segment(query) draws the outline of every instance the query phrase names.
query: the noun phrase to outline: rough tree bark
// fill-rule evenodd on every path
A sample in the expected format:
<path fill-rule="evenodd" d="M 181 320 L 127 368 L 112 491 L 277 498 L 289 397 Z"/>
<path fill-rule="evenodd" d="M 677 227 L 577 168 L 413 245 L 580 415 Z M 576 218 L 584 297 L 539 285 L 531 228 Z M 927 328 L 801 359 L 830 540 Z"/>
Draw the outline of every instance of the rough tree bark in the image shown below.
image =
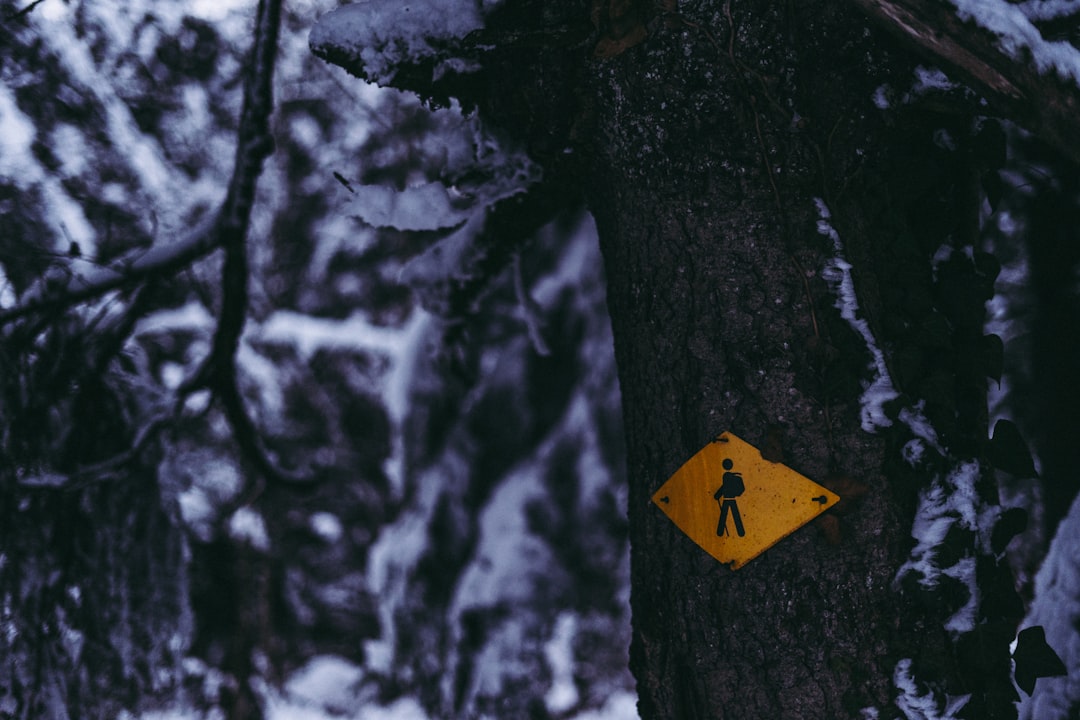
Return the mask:
<path fill-rule="evenodd" d="M 902 395 L 893 409 L 921 402 L 953 456 L 978 459 L 985 455 L 986 421 L 982 311 L 995 275 L 992 260 L 974 252 L 980 147 L 964 108 L 905 107 L 889 119 L 871 101 L 879 85 L 910 85 L 912 61 L 854 15 L 827 3 L 698 3 L 663 17 L 642 46 L 591 66 L 588 78 L 595 122 L 589 193 L 606 261 L 629 452 L 634 637 L 631 664 L 638 681 L 642 718 L 858 718 L 865 707 L 896 717 L 897 665 L 905 658 L 952 695 L 972 694 L 963 714 L 969 717 L 1008 717 L 1012 711 L 1007 644 L 1019 615 L 1005 569 L 987 560 L 980 579 L 1003 586 L 1003 607 L 979 610 L 979 637 L 952 642 L 941 625 L 965 599 L 965 591 L 923 593 L 895 580 L 909 553 L 917 490 L 933 473 L 905 468 L 897 456 L 912 431 L 900 424 L 871 435 L 860 423 L 860 384 L 869 380 L 867 347 L 841 319 L 821 272 L 835 250 L 819 232 L 816 198 L 825 202 L 851 262 L 862 314 L 886 351 L 886 362 Z M 824 531 L 806 528 L 735 573 L 716 564 L 648 502 L 655 489 L 690 456 L 724 429 L 734 432 L 850 499 L 844 515 Z M 947 267 L 932 271 L 934 252 L 951 245 Z M 980 490 L 993 503 L 992 476 L 983 469 Z"/>

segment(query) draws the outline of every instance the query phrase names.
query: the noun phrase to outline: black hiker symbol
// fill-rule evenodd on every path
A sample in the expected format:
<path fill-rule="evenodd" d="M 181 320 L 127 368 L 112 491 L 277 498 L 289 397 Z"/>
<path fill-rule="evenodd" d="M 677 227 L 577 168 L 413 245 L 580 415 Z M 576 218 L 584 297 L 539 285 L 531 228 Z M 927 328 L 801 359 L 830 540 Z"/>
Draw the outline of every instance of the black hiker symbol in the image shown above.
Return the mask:
<path fill-rule="evenodd" d="M 735 499 L 745 491 L 744 483 L 740 473 L 732 472 L 733 463 L 731 459 L 724 459 L 722 464 L 726 472 L 723 474 L 721 487 L 715 492 L 714 497 L 720 505 L 720 517 L 717 529 L 717 536 L 723 536 L 727 534 L 726 528 L 728 513 L 731 513 L 737 535 L 742 538 L 745 533 L 740 513 Z"/>

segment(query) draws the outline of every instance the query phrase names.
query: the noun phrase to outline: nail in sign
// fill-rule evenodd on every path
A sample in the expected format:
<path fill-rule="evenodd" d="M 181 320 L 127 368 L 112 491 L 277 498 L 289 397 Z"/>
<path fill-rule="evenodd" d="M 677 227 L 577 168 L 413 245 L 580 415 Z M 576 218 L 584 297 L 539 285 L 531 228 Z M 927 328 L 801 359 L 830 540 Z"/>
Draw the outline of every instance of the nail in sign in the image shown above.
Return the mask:
<path fill-rule="evenodd" d="M 730 433 L 725 432 L 687 461 L 652 497 L 653 502 L 685 533 L 714 558 L 737 569 L 813 519 L 840 500 L 837 495 L 782 464 L 765 460 L 758 449 Z"/>

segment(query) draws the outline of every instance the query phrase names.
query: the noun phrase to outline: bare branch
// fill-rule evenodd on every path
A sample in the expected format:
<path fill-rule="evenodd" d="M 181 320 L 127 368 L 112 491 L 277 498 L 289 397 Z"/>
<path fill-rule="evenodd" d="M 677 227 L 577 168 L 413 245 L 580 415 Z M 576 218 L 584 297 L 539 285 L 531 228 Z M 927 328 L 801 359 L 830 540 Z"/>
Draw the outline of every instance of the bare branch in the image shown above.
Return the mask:
<path fill-rule="evenodd" d="M 219 231 L 219 214 L 205 220 L 174 242 L 155 246 L 146 251 L 109 266 L 98 267 L 84 274 L 73 273 L 62 285 L 43 280 L 25 294 L 21 303 L 0 312 L 0 327 L 25 317 L 49 311 L 59 311 L 101 296 L 114 290 L 130 287 L 151 279 L 170 276 L 221 246 L 222 242 Z"/>
<path fill-rule="evenodd" d="M 93 268 L 83 275 L 71 273 L 60 281 L 43 279 L 17 306 L 0 313 L 0 326 L 25 317 L 54 316 L 73 306 L 106 293 L 174 273 L 217 248 L 224 248 L 221 310 L 210 353 L 194 376 L 180 387 L 171 417 L 177 417 L 181 398 L 202 387 L 209 388 L 221 404 L 242 454 L 258 473 L 271 480 L 297 482 L 305 479 L 277 468 L 262 445 L 257 427 L 248 415 L 237 385 L 236 354 L 247 316 L 249 267 L 246 251 L 246 240 L 259 176 L 274 145 L 268 120 L 273 109 L 273 83 L 282 0 L 260 0 L 257 11 L 255 40 L 246 69 L 243 104 L 238 128 L 235 165 L 224 202 L 216 214 L 174 243 L 156 246 L 136 257 L 110 267 Z M 83 468 L 74 479 L 76 484 L 104 480 L 140 454 L 150 441 L 171 422 L 167 414 L 152 421 L 130 450 L 93 467 Z M 129 333 L 138 314 L 133 308 L 124 319 L 124 337 Z M 106 349 L 117 350 L 115 341 Z"/>
<path fill-rule="evenodd" d="M 23 18 L 37 8 L 44 0 L 34 0 L 30 4 L 23 8 L 4 17 L 5 22 Z"/>
<path fill-rule="evenodd" d="M 1030 130 L 1075 161 L 1080 163 L 1080 88 L 1075 77 L 1061 78 L 1061 67 L 1039 67 L 1039 58 L 1031 52 L 1018 55 L 1015 38 L 1006 38 L 971 21 L 962 20 L 954 4 L 935 0 L 849 0 L 881 26 L 905 42 L 931 62 L 968 84 L 985 98 L 996 111 Z M 1036 43 L 1047 45 L 1034 26 L 1023 28 L 1037 35 Z M 1054 45 L 1054 50 L 1070 50 L 1068 45 Z M 1080 49 L 1076 61 L 1080 67 Z"/>
<path fill-rule="evenodd" d="M 256 22 L 256 39 L 248 65 L 236 158 L 236 166 L 225 204 L 219 217 L 219 229 L 226 255 L 222 273 L 223 299 L 221 313 L 210 354 L 192 382 L 185 385 L 189 389 L 202 385 L 208 386 L 221 403 L 242 455 L 267 479 L 280 482 L 296 482 L 305 480 L 276 466 L 261 442 L 257 427 L 247 413 L 237 384 L 236 355 L 247 314 L 249 269 L 245 242 L 255 197 L 256 183 L 265 160 L 273 150 L 273 141 L 269 131 L 269 116 L 273 108 L 273 78 L 280 21 L 281 0 L 260 0 Z"/>
<path fill-rule="evenodd" d="M 273 108 L 272 86 L 281 8 L 280 0 L 262 0 L 258 6 L 255 38 L 244 88 L 244 101 L 238 132 L 235 164 L 226 197 L 218 212 L 174 242 L 155 246 L 143 253 L 107 267 L 97 267 L 83 274 L 73 273 L 59 283 L 56 278 L 43 279 L 23 297 L 19 304 L 0 312 L 0 326 L 30 315 L 51 310 L 62 310 L 121 288 L 129 287 L 156 277 L 168 277 L 220 247 L 238 246 L 242 249 L 254 200 L 256 183 L 264 161 L 273 150 L 273 141 L 269 131 L 269 116 Z M 246 295 L 237 309 L 241 314 L 246 311 Z"/>
<path fill-rule="evenodd" d="M 235 167 L 225 202 L 218 219 L 219 231 L 226 255 L 223 271 L 223 298 L 221 314 L 209 362 L 219 366 L 233 363 L 246 316 L 248 304 L 248 266 L 245 243 L 258 178 L 265 160 L 273 150 L 273 140 L 269 131 L 269 116 L 273 108 L 273 91 L 272 84 L 280 19 L 281 0 L 260 0 L 256 22 L 256 38 L 249 61 L 237 143 Z"/>

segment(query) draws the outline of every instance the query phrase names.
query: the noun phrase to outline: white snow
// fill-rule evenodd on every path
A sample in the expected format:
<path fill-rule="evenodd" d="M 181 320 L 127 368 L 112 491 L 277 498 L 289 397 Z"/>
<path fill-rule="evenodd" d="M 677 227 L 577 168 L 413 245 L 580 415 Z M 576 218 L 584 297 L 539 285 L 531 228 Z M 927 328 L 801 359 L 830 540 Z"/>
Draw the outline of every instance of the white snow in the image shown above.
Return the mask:
<path fill-rule="evenodd" d="M 999 36 L 998 45 L 1003 52 L 1016 61 L 1028 62 L 1027 53 L 1040 73 L 1055 72 L 1061 79 L 1080 84 L 1080 51 L 1066 41 L 1046 41 L 1025 12 L 1036 12 L 1033 4 L 1026 4 L 1024 9 L 1005 0 L 949 0 L 957 9 L 959 18 L 971 21 Z M 1050 10 L 1051 14 L 1061 9 L 1060 5 Z"/>
<path fill-rule="evenodd" d="M 533 463 L 529 463 L 511 476 L 503 480 L 483 511 L 480 518 L 479 544 L 476 551 L 477 561 L 470 564 L 460 579 L 451 613 L 455 617 L 470 608 L 488 606 L 496 597 L 513 601 L 526 598 L 532 591 L 532 586 L 521 572 L 521 563 L 526 560 L 531 564 L 548 553 L 546 545 L 529 531 L 522 510 L 532 499 L 540 497 L 542 479 L 535 476 Z"/>
<path fill-rule="evenodd" d="M 974 630 L 979 591 L 975 576 L 975 559 L 968 554 L 949 567 L 938 567 L 937 550 L 954 524 L 976 533 L 976 548 L 989 551 L 989 537 L 999 509 L 984 504 L 978 497 L 976 485 L 982 469 L 977 461 L 960 462 L 945 478 L 935 478 L 931 485 L 921 492 L 911 535 L 916 541 L 909 560 L 904 563 L 896 574 L 896 582 L 911 573 L 917 573 L 920 585 L 926 588 L 935 588 L 943 575 L 959 581 L 969 589 L 968 601 L 944 623 L 944 627 L 955 635 Z"/>
<path fill-rule="evenodd" d="M 899 420 L 910 428 L 913 434 L 942 455 L 947 453 L 940 443 L 936 431 L 924 414 L 925 399 L 918 401 L 914 407 L 900 409 Z"/>
<path fill-rule="evenodd" d="M 64 252 L 71 241 L 78 242 L 85 253 L 93 254 L 96 243 L 96 236 L 82 209 L 63 188 L 56 174 L 45 170 L 31 152 L 31 145 L 37 136 L 37 131 L 30 119 L 18 108 L 14 95 L 6 84 L 0 87 L 0 176 L 14 183 L 19 189 L 26 190 L 34 188 L 40 192 L 42 202 L 48 210 L 43 214 L 54 226 L 53 237 L 57 238 L 53 248 L 58 252 Z M 60 132 L 59 139 L 67 142 L 69 146 L 75 143 L 70 133 Z M 67 151 L 79 153 L 78 149 L 67 147 Z"/>
<path fill-rule="evenodd" d="M 252 11 L 252 4 L 247 0 L 187 0 L 187 12 L 194 16 L 210 22 L 217 23 L 225 19 L 232 13 L 242 13 L 249 16 Z"/>
<path fill-rule="evenodd" d="M 944 72 L 937 68 L 930 68 L 920 65 L 915 68 L 916 79 L 909 93 L 914 96 L 920 95 L 932 90 L 945 91 L 957 88 L 957 84 L 948 79 Z"/>
<path fill-rule="evenodd" d="M 954 90 L 961 87 L 953 82 L 939 69 L 933 67 L 929 68 L 919 65 L 914 70 L 915 77 L 910 86 L 902 94 L 894 92 L 889 84 L 884 84 L 876 88 L 872 97 L 873 104 L 879 109 L 886 110 L 891 107 L 893 98 L 899 95 L 899 104 L 907 104 L 930 92 L 942 92 Z"/>
<path fill-rule="evenodd" d="M 155 332 L 174 332 L 178 330 L 182 330 L 210 332 L 213 328 L 215 323 L 214 316 L 209 313 L 201 302 L 190 301 L 178 307 L 155 312 L 142 318 L 135 327 L 135 335 L 149 335 Z"/>
<path fill-rule="evenodd" d="M 577 631 L 576 616 L 570 612 L 564 612 L 557 618 L 551 639 L 544 645 L 544 654 L 552 675 L 551 685 L 545 696 L 545 704 L 550 713 L 557 716 L 569 710 L 579 702 L 579 693 L 574 682 L 574 666 L 573 641 Z"/>
<path fill-rule="evenodd" d="M 379 389 L 383 404 L 393 425 L 391 456 L 384 466 L 396 496 L 400 496 L 404 489 L 404 425 L 407 415 L 415 364 L 423 354 L 423 348 L 432 327 L 432 316 L 419 308 L 414 308 L 408 322 L 402 327 L 379 326 L 372 323 L 359 311 L 342 320 L 319 318 L 291 311 L 280 310 L 272 314 L 257 328 L 250 325 L 244 339 L 294 347 L 304 362 L 308 363 L 317 351 L 325 349 L 352 350 L 366 355 L 375 354 L 382 356 L 387 364 L 381 374 Z M 271 384 L 264 384 L 269 394 L 273 388 Z"/>
<path fill-rule="evenodd" d="M 1080 637 L 1075 626 L 1076 620 L 1080 615 L 1080 496 L 1073 503 L 1068 514 L 1061 522 L 1041 567 L 1035 577 L 1035 592 L 1031 607 L 1020 627 L 1041 625 L 1045 628 L 1047 642 L 1058 654 L 1066 666 L 1069 675 L 1063 677 L 1041 678 L 1037 681 L 1033 695 L 1029 698 L 1023 695 L 1019 708 L 1020 720 L 1038 720 L 1067 716 L 1072 705 L 1080 700 Z"/>
<path fill-rule="evenodd" d="M 327 512 L 317 512 L 312 514 L 309 520 L 309 525 L 312 531 L 327 543 L 335 543 L 340 540 L 343 535 L 344 530 L 341 521 L 334 514 Z"/>
<path fill-rule="evenodd" d="M 439 182 L 432 182 L 401 190 L 381 185 L 367 185 L 353 186 L 359 208 L 357 214 L 360 219 L 375 227 L 390 227 L 410 231 L 436 230 L 453 227 L 463 222 L 474 212 L 468 203 L 454 202 L 446 186 Z"/>
<path fill-rule="evenodd" d="M 889 89 L 888 84 L 877 87 L 872 97 L 873 103 L 878 109 L 886 110 L 891 106 L 888 93 Z"/>
<path fill-rule="evenodd" d="M 870 368 L 875 374 L 869 383 L 864 382 L 864 392 L 861 399 L 861 424 L 864 431 L 872 433 L 878 428 L 891 426 L 892 422 L 885 414 L 883 405 L 899 396 L 889 374 L 884 355 L 876 341 L 867 321 L 858 315 L 859 306 L 850 264 L 845 258 L 842 240 L 830 222 L 831 214 L 824 200 L 815 197 L 819 218 L 817 225 L 818 232 L 832 240 L 835 256 L 827 261 L 822 271 L 822 277 L 837 296 L 835 307 L 841 311 L 841 316 L 863 339 L 872 357 Z"/>
<path fill-rule="evenodd" d="M 355 693 L 353 689 L 363 677 L 363 670 L 348 660 L 337 656 L 321 655 L 312 658 L 289 678 L 284 689 L 291 702 L 300 704 L 321 705 L 343 713 L 355 703 Z"/>
<path fill-rule="evenodd" d="M 344 320 L 321 318 L 289 310 L 277 310 L 251 333 L 253 340 L 294 347 L 302 360 L 307 363 L 319 350 L 353 350 L 359 352 L 383 354 L 393 360 L 400 359 L 409 348 L 405 339 L 409 333 L 407 329 L 371 324 L 363 312 L 357 311 Z M 423 313 L 415 313 L 412 322 L 419 322 Z"/>
<path fill-rule="evenodd" d="M 979 473 L 978 462 L 967 462 L 958 466 L 943 480 L 938 478 L 927 488 L 920 492 L 918 507 L 913 525 L 912 536 L 918 543 L 912 551 L 912 558 L 899 569 L 897 578 L 913 571 L 921 575 L 920 583 L 927 587 L 936 585 L 940 570 L 934 564 L 936 548 L 943 541 L 953 524 L 959 522 L 961 526 L 971 530 L 977 530 L 975 504 L 977 500 L 974 485 Z"/>
<path fill-rule="evenodd" d="M 388 84 L 399 66 L 439 55 L 438 46 L 454 38 L 461 38 L 484 25 L 482 3 L 465 0 L 407 0 L 403 2 L 392 0 L 364 0 L 339 8 L 321 17 L 310 33 L 309 44 L 316 50 L 332 48 L 346 52 L 361 60 L 366 74 L 378 84 Z"/>
<path fill-rule="evenodd" d="M 956 715 L 968 702 L 970 695 L 956 696 L 947 696 L 942 703 L 929 688 L 925 693 L 920 691 L 911 673 L 912 660 L 906 657 L 898 662 L 893 675 L 894 686 L 900 691 L 895 703 L 908 720 L 951 720 L 957 717 Z"/>
<path fill-rule="evenodd" d="M 366 642 L 364 648 L 367 666 L 371 671 L 389 673 L 395 660 L 396 638 L 395 612 L 406 604 L 408 574 L 423 555 L 428 545 L 428 529 L 442 488 L 459 486 L 468 476 L 469 469 L 465 458 L 451 449 L 444 453 L 439 464 L 420 473 L 416 476 L 417 494 L 412 506 L 398 522 L 383 527 L 376 541 L 368 551 L 368 589 L 381 599 L 378 606 L 382 634 L 379 638 Z"/>
<path fill-rule="evenodd" d="M 981 598 L 981 594 L 975 577 L 976 563 L 974 557 L 964 557 L 951 567 L 942 570 L 942 574 L 957 580 L 966 585 L 970 592 L 968 599 L 964 606 L 958 609 L 942 626 L 954 636 L 973 631 L 976 623 L 976 615 Z"/>
<path fill-rule="evenodd" d="M 915 467 L 923 460 L 925 453 L 925 447 L 924 442 L 916 438 L 907 442 L 901 451 L 902 457 L 910 466 Z"/>
<path fill-rule="evenodd" d="M 2 266 L 0 266 L 0 308 L 8 308 L 14 305 L 17 300 L 14 288 L 8 279 L 4 271 Z"/>
<path fill-rule="evenodd" d="M 189 490 L 179 494 L 177 499 L 181 517 L 187 528 L 191 529 L 200 540 L 209 541 L 212 536 L 212 530 L 210 524 L 213 518 L 214 507 L 205 493 Z"/>
<path fill-rule="evenodd" d="M 610 695 L 602 707 L 596 710 L 585 711 L 567 720 L 638 720 L 639 716 L 637 712 L 637 698 L 632 693 L 621 691 Z"/>
<path fill-rule="evenodd" d="M 270 541 L 264 519 L 258 512 L 249 506 L 245 506 L 238 509 L 229 520 L 229 534 L 234 539 L 246 543 L 255 549 L 265 552 L 270 550 Z"/>
<path fill-rule="evenodd" d="M 1049 20 L 1071 16 L 1080 15 L 1080 4 L 1075 0 L 1027 0 L 1016 3 L 1015 7 L 1030 20 L 1034 21 Z"/>
<path fill-rule="evenodd" d="M 50 46 L 80 92 L 93 97 L 104 109 L 105 128 L 113 144 L 121 148 L 128 159 L 128 167 L 139 178 L 139 187 L 151 197 L 154 209 L 169 227 L 174 227 L 179 218 L 173 211 L 182 209 L 185 205 L 176 201 L 175 189 L 189 184 L 181 179 L 181 173 L 168 164 L 159 145 L 139 129 L 128 107 L 113 90 L 113 84 L 101 73 L 85 42 L 80 41 L 75 32 L 74 19 L 49 23 L 47 31 L 54 38 Z M 102 13 L 101 18 L 107 18 L 110 14 Z M 59 4 L 49 2 L 42 6 Z"/>

